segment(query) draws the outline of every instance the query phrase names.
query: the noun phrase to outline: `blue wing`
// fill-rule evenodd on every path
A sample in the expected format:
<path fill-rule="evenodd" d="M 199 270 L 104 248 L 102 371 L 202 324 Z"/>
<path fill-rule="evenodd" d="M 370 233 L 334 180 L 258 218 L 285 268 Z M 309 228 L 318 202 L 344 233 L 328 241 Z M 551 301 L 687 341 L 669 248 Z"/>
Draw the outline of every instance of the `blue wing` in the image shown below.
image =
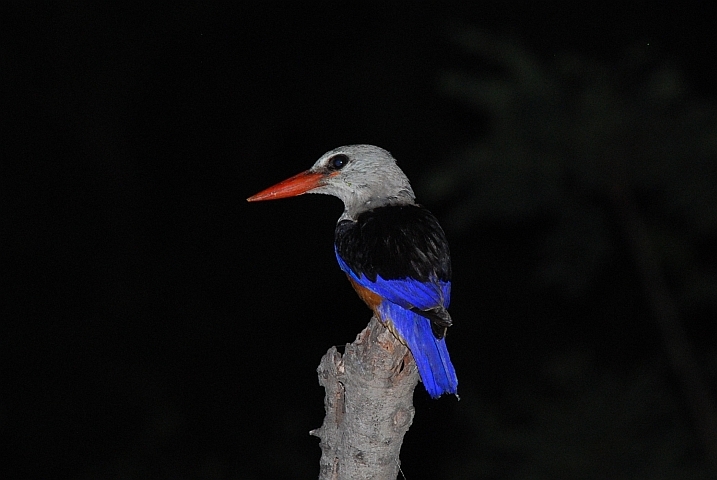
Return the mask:
<path fill-rule="evenodd" d="M 437 278 L 428 283 L 409 278 L 399 279 L 384 279 L 378 274 L 374 282 L 362 275 L 358 275 L 350 269 L 336 251 L 336 256 L 341 269 L 360 285 L 378 294 L 387 300 L 407 309 L 416 308 L 426 310 L 441 306 L 448 309 L 450 299 L 451 283 L 438 280 Z"/>
<path fill-rule="evenodd" d="M 446 347 L 445 338 L 438 339 L 433 333 L 429 319 L 411 310 L 414 309 L 427 310 L 437 307 L 448 307 L 450 300 L 450 282 L 435 281 L 428 283 L 409 278 L 386 280 L 377 274 L 375 282 L 362 275 L 356 275 L 336 252 L 338 262 L 342 270 L 353 280 L 360 285 L 378 294 L 384 299 L 378 307 L 382 319 L 392 321 L 395 329 L 409 347 L 416 362 L 423 383 L 430 396 L 436 398 L 445 393 L 456 394 L 458 381 Z"/>

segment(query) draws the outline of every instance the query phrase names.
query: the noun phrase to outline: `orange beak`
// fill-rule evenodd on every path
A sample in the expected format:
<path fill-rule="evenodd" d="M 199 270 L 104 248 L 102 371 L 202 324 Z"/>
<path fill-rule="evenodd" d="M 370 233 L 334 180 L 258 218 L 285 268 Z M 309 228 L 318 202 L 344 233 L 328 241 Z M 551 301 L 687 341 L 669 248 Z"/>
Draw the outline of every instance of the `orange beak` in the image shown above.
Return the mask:
<path fill-rule="evenodd" d="M 321 179 L 324 178 L 324 174 L 306 171 L 289 178 L 252 196 L 246 200 L 250 202 L 279 199 L 291 197 L 303 194 L 321 185 Z"/>

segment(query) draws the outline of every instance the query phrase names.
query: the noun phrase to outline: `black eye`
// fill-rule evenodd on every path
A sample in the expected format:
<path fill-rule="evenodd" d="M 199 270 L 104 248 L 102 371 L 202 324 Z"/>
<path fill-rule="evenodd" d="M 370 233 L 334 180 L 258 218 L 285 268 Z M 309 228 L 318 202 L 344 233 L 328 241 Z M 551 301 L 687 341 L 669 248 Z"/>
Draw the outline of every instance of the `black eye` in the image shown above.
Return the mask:
<path fill-rule="evenodd" d="M 328 168 L 331 170 L 339 170 L 345 166 L 348 163 L 349 159 L 346 155 L 342 154 L 338 154 L 330 158 L 328 164 Z"/>

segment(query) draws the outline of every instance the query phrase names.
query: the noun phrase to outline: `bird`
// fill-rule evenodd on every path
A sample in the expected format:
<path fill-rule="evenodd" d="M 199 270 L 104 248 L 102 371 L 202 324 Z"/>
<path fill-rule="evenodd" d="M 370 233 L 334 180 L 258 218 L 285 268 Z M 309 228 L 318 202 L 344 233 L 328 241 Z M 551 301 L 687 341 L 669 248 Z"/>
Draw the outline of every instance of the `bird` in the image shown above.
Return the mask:
<path fill-rule="evenodd" d="M 334 247 L 338 264 L 359 296 L 371 309 L 376 317 L 411 351 L 425 389 L 433 399 L 445 394 L 457 394 L 458 380 L 446 346 L 446 332 L 453 322 L 447 310 L 450 304 L 452 267 L 447 239 L 436 217 L 426 208 L 416 203 L 415 195 L 408 179 L 391 154 L 382 148 L 371 145 L 348 145 L 331 150 L 319 158 L 312 167 L 248 198 L 249 202 L 281 199 L 309 193 L 332 195 L 343 201 L 344 210 L 336 225 Z"/>

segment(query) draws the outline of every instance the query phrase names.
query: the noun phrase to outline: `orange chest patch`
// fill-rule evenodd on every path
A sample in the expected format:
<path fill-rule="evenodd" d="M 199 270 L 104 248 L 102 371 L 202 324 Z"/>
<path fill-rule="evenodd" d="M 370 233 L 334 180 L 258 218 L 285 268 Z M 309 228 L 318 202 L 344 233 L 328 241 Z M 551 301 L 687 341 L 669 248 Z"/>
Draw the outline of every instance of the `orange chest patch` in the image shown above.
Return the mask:
<path fill-rule="evenodd" d="M 347 277 L 354 289 L 362 300 L 375 312 L 378 306 L 381 302 L 383 300 L 381 296 L 364 287 L 360 285 L 347 275 Z"/>

